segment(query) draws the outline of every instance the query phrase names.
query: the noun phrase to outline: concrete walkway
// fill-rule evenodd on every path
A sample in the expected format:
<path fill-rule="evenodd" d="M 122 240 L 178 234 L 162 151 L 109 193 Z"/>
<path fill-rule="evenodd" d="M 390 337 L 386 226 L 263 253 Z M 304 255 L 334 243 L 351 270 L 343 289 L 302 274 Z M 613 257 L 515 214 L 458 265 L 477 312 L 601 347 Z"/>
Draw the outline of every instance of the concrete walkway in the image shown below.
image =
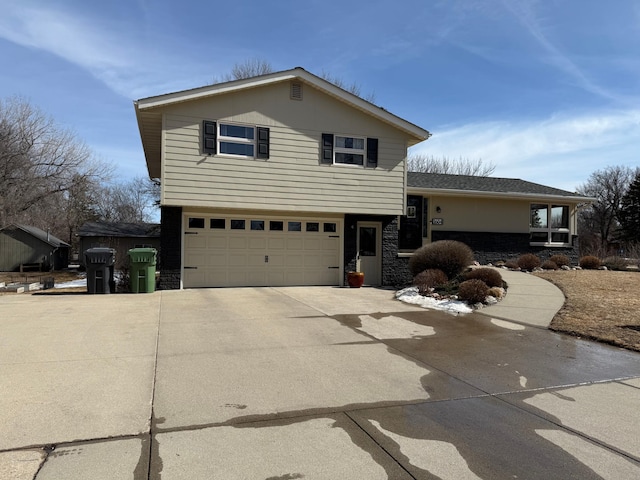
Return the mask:
<path fill-rule="evenodd" d="M 551 283 L 532 274 L 502 269 L 497 269 L 508 284 L 507 294 L 504 299 L 495 305 L 481 309 L 477 313 L 500 319 L 543 328 L 548 328 L 555 315 L 564 305 L 565 297 L 561 290 Z"/>

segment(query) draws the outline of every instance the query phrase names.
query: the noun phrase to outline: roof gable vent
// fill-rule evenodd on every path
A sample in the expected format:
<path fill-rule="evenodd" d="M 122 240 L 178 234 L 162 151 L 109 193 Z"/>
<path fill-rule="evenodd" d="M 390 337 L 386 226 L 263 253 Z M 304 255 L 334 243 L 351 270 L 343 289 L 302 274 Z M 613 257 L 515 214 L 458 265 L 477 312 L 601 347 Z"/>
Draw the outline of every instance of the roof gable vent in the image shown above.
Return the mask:
<path fill-rule="evenodd" d="M 302 100 L 303 98 L 303 84 L 300 82 L 291 82 L 290 87 L 290 98 L 294 100 Z"/>

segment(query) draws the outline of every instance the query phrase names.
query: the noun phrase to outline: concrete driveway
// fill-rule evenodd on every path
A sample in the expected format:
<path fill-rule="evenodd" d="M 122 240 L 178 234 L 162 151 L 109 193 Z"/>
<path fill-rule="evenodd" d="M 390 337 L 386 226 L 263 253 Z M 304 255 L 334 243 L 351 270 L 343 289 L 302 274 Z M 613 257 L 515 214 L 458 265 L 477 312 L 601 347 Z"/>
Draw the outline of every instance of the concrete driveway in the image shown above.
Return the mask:
<path fill-rule="evenodd" d="M 640 355 L 627 351 L 481 315 L 454 316 L 401 304 L 386 289 L 292 288 L 215 289 L 158 292 L 142 295 L 22 295 L 0 297 L 0 479 L 39 479 L 363 479 L 640 478 Z"/>

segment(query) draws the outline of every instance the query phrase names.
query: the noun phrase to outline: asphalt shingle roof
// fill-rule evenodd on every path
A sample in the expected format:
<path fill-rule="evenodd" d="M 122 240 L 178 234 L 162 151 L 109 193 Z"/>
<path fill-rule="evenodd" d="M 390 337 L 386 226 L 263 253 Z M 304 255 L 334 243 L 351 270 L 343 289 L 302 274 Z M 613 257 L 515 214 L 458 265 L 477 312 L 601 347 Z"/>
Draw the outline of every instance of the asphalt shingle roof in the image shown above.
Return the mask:
<path fill-rule="evenodd" d="M 434 189 L 504 193 L 558 196 L 584 198 L 584 196 L 571 192 L 526 181 L 518 179 L 507 178 L 472 176 L 443 174 L 408 172 L 407 183 L 408 187 L 428 189 Z"/>
<path fill-rule="evenodd" d="M 160 225 L 153 223 L 123 223 L 91 222 L 87 222 L 80 227 L 78 231 L 78 236 L 87 237 L 160 237 Z"/>
<path fill-rule="evenodd" d="M 69 244 L 49 233 L 43 230 L 36 227 L 25 225 L 15 224 L 15 228 L 16 227 L 30 234 L 34 237 L 56 248 L 63 246 L 65 247 L 69 247 Z"/>

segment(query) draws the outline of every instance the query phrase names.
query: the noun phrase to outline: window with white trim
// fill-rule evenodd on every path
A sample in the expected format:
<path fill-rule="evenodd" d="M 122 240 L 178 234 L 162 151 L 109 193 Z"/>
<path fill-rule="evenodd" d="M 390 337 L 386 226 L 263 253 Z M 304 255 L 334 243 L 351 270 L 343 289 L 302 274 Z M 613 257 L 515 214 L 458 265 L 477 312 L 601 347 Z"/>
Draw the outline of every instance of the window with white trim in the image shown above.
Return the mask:
<path fill-rule="evenodd" d="M 569 205 L 541 204 L 531 204 L 530 209 L 530 243 L 537 245 L 566 245 L 570 244 Z"/>
<path fill-rule="evenodd" d="M 268 159 L 270 147 L 269 142 L 270 133 L 269 128 L 246 125 L 203 120 L 202 138 L 203 142 L 202 148 L 204 153 L 211 155 L 217 154 L 247 158 Z"/>
<path fill-rule="evenodd" d="M 334 164 L 364 165 L 365 153 L 365 138 L 340 136 L 336 135 L 334 145 Z"/>
<path fill-rule="evenodd" d="M 246 157 L 254 157 L 255 147 L 255 128 L 247 126 L 219 123 L 219 131 L 218 135 L 219 149 L 219 154 L 236 155 Z"/>
<path fill-rule="evenodd" d="M 356 136 L 336 135 L 329 133 L 322 133 L 321 156 L 320 163 L 339 165 L 353 165 L 373 168 L 377 167 L 378 159 L 378 139 Z"/>

